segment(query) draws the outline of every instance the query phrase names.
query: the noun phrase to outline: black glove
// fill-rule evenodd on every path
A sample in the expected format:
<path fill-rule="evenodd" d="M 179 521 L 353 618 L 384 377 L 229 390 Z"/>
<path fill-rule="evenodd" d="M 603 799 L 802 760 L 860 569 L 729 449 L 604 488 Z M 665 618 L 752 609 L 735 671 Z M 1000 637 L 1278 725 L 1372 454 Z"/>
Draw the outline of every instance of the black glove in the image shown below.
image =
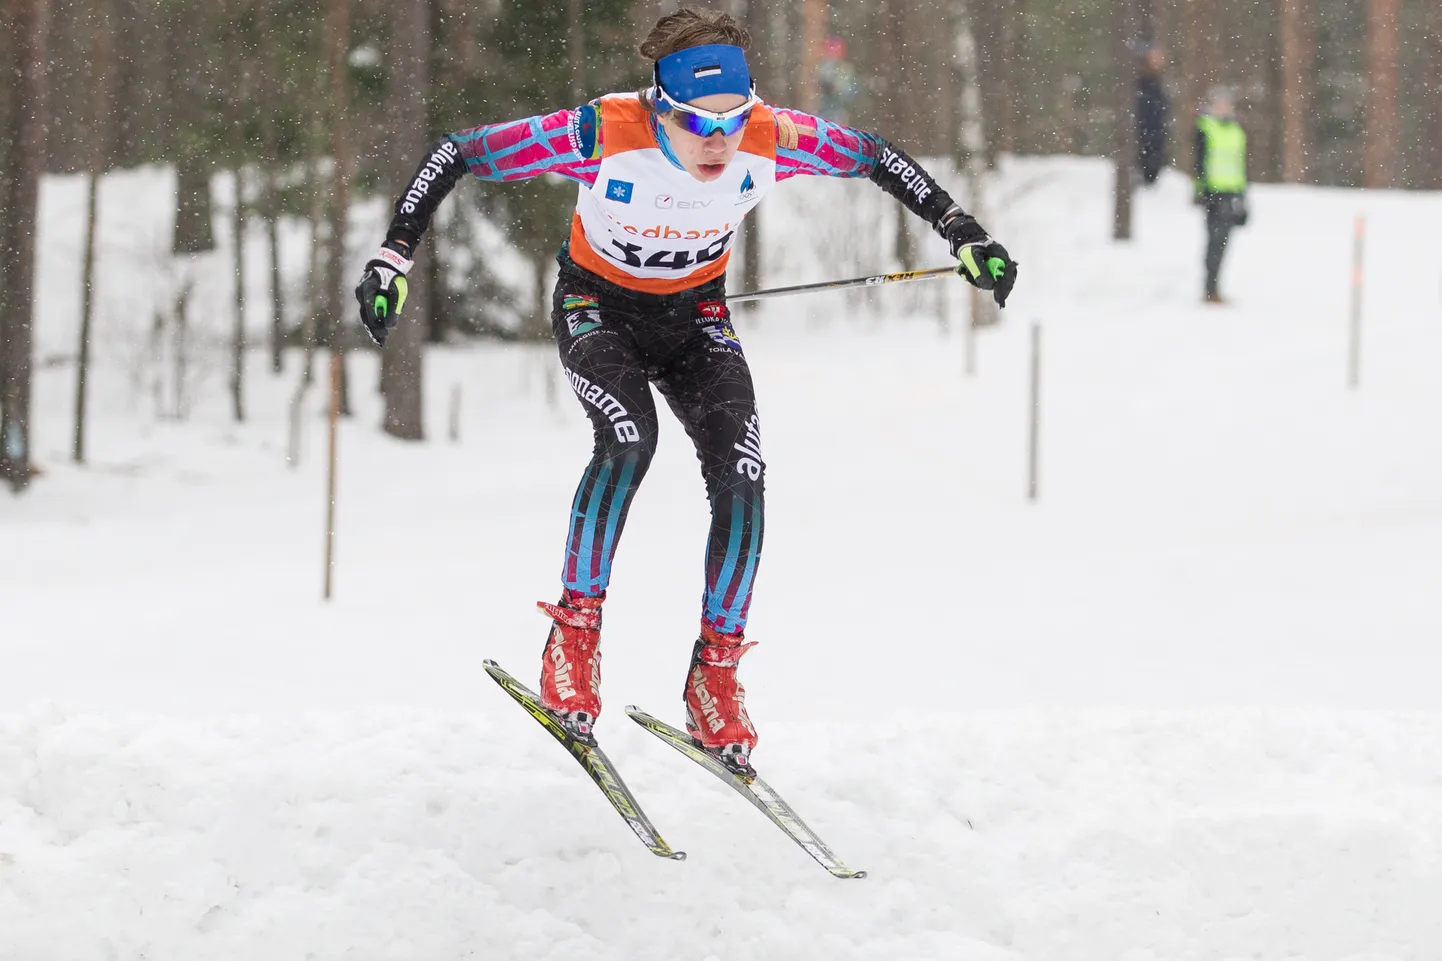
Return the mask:
<path fill-rule="evenodd" d="M 973 217 L 958 212 L 942 224 L 940 231 L 949 244 L 953 255 L 959 259 L 958 273 L 969 282 L 980 289 L 992 291 L 996 304 L 1003 309 L 1016 280 L 1017 266 L 1002 245 L 994 241 Z"/>
<path fill-rule="evenodd" d="M 398 247 L 387 241 L 365 266 L 361 280 L 355 291 L 359 304 L 361 321 L 376 345 L 384 347 L 389 331 L 396 327 L 397 317 L 403 308 L 409 290 L 406 275 L 413 264 Z"/>

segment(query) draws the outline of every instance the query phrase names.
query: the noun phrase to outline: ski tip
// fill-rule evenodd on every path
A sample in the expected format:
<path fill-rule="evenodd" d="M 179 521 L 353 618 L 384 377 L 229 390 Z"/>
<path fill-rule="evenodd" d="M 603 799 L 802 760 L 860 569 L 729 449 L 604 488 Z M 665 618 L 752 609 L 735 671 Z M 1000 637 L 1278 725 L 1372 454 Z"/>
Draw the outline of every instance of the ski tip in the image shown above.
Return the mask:
<path fill-rule="evenodd" d="M 854 871 L 847 870 L 845 871 L 833 871 L 833 876 L 842 879 L 864 879 L 868 876 L 866 870 Z"/>
<path fill-rule="evenodd" d="M 688 858 L 686 852 L 682 851 L 674 851 L 665 856 L 670 859 L 680 861 L 684 861 Z"/>

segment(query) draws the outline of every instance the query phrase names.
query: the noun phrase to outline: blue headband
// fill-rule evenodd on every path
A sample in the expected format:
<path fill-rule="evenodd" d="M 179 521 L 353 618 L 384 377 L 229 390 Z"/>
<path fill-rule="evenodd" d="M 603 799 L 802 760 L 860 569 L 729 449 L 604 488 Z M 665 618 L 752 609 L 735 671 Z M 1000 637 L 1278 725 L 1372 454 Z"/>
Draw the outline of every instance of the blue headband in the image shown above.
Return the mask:
<path fill-rule="evenodd" d="M 750 95 L 752 87 L 749 69 L 742 48 L 733 45 L 711 44 L 684 49 L 661 58 L 656 65 L 656 80 L 674 101 L 689 102 L 704 96 L 722 94 Z"/>

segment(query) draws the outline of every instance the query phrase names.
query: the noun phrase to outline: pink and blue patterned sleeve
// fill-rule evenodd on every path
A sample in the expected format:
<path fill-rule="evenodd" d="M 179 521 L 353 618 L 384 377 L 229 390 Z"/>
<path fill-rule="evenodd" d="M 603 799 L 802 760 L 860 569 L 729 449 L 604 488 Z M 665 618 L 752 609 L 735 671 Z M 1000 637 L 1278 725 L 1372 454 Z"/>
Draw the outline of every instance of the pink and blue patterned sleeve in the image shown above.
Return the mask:
<path fill-rule="evenodd" d="M 882 140 L 875 135 L 798 111 L 784 108 L 773 108 L 777 126 L 777 182 L 796 176 L 869 177 L 874 170 L 881 152 Z"/>
<path fill-rule="evenodd" d="M 551 173 L 588 185 L 593 185 L 600 167 L 599 109 L 594 103 L 580 107 L 515 121 L 484 125 L 450 134 L 450 139 L 456 143 L 469 172 L 478 179 L 488 181 L 517 181 Z"/>

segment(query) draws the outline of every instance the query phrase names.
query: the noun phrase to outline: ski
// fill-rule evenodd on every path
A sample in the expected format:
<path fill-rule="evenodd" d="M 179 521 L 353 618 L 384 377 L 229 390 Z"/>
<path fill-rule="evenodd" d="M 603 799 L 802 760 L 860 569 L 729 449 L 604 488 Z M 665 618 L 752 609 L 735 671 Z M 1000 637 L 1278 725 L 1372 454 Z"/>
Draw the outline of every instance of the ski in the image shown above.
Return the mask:
<path fill-rule="evenodd" d="M 610 760 L 595 742 L 583 740 L 566 728 L 554 714 L 543 706 L 536 694 L 491 660 L 485 660 L 485 671 L 576 759 L 613 807 L 650 851 L 657 856 L 684 861 L 686 852 L 675 851 L 663 840 Z"/>
<path fill-rule="evenodd" d="M 742 771 L 734 771 L 714 755 L 698 745 L 689 735 L 655 718 L 633 706 L 627 706 L 626 713 L 639 725 L 728 784 L 764 814 L 789 837 L 834 876 L 845 879 L 866 877 L 866 872 L 853 870 L 840 860 L 800 818 L 786 801 L 779 796 L 749 765 Z"/>

